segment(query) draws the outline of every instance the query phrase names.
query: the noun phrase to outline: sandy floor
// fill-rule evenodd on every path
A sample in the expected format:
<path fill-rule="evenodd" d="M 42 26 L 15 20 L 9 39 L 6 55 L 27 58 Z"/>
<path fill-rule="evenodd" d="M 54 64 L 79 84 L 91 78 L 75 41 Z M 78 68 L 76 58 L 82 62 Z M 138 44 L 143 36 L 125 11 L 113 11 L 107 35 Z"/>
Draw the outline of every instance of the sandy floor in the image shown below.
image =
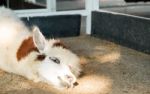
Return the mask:
<path fill-rule="evenodd" d="M 0 71 L 0 94 L 150 94 L 150 55 L 149 55 L 124 47 L 118 45 L 104 40 L 102 40 L 88 36 L 80 36 L 82 37 L 66 38 L 62 39 L 65 43 L 68 47 L 69 46 L 72 51 L 76 53 L 80 56 L 82 61 L 84 74 L 78 80 L 79 85 L 72 89 L 67 89 L 59 90 L 52 88 L 52 86 L 42 83 L 35 83 L 24 78 L 20 76 Z"/>

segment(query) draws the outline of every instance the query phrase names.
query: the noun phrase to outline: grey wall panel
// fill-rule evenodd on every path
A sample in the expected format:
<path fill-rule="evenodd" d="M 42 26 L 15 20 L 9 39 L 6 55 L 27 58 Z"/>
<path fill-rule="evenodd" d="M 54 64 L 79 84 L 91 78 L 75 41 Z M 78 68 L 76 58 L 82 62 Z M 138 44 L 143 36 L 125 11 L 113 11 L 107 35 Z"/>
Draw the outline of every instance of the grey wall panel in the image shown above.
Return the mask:
<path fill-rule="evenodd" d="M 94 11 L 92 14 L 92 36 L 95 36 L 106 39 L 107 40 L 113 41 L 122 45 L 138 50 L 143 52 L 148 53 L 150 54 L 150 20 L 142 18 L 129 15 L 111 13 L 107 12 L 102 12 Z"/>

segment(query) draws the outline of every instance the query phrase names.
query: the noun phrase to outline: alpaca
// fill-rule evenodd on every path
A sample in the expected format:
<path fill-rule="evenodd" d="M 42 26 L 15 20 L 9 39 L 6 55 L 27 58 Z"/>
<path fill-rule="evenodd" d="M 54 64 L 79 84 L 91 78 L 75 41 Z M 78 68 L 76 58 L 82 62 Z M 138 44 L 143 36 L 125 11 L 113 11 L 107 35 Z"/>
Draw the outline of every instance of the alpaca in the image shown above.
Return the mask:
<path fill-rule="evenodd" d="M 73 87 L 74 83 L 75 83 L 77 78 L 79 75 L 81 70 L 79 61 L 80 61 L 78 56 L 61 44 L 60 40 L 51 39 L 47 40 L 40 31 L 38 27 L 36 26 L 33 27 L 32 30 L 28 29 L 28 28 L 15 14 L 12 10 L 2 7 L 0 7 L 0 69 L 1 69 L 7 72 L 17 74 L 27 78 L 27 79 L 32 80 L 35 82 L 39 82 L 39 81 L 47 83 L 53 85 L 53 86 L 58 88 L 63 87 Z"/>

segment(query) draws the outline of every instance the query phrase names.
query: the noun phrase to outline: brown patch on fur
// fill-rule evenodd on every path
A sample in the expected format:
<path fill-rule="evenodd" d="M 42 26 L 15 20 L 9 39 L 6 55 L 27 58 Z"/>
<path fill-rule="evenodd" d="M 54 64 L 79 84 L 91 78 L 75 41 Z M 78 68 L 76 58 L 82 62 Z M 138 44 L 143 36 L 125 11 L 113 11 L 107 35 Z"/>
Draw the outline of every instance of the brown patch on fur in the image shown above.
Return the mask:
<path fill-rule="evenodd" d="M 26 56 L 31 52 L 34 51 L 39 52 L 37 48 L 38 47 L 35 47 L 33 40 L 33 39 L 34 38 L 30 37 L 29 38 L 24 40 L 20 46 L 17 52 L 17 57 L 18 61 L 25 57 Z"/>
<path fill-rule="evenodd" d="M 69 48 L 65 45 L 64 44 L 63 42 L 57 41 L 59 42 L 55 42 L 53 45 L 53 47 L 61 47 L 67 49 Z"/>
<path fill-rule="evenodd" d="M 38 55 L 36 59 L 37 60 L 41 61 L 44 60 L 46 56 L 44 55 Z"/>

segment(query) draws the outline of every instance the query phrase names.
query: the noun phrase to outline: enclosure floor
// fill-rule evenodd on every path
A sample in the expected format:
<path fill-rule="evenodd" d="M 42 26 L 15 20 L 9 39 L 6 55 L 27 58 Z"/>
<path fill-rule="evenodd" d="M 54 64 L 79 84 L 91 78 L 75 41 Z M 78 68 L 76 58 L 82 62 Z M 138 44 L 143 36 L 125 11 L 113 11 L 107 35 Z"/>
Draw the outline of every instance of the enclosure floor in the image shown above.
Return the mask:
<path fill-rule="evenodd" d="M 88 36 L 79 36 L 81 37 L 64 38 L 62 39 L 67 46 L 74 52 L 80 56 L 82 65 L 83 67 L 83 74 L 78 80 L 79 85 L 71 89 L 63 89 L 59 90 L 52 88 L 53 87 L 44 83 L 35 83 L 24 78 L 20 76 L 9 73 L 6 73 L 2 71 L 0 71 L 0 94 L 150 94 L 150 55 L 145 54 L 125 47 L 120 46 L 114 43 Z"/>

